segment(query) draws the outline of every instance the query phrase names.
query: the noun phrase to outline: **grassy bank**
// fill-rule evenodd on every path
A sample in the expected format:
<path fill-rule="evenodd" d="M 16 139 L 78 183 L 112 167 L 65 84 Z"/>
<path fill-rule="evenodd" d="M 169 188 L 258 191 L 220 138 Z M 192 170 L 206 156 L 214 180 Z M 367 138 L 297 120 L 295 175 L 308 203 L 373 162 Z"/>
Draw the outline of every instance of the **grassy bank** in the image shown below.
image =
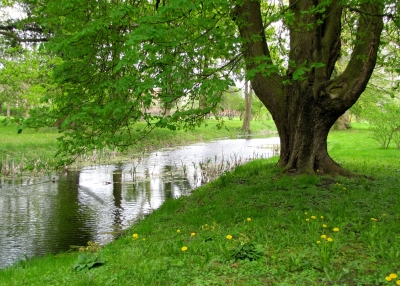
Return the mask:
<path fill-rule="evenodd" d="M 17 134 L 18 126 L 14 124 L 10 124 L 6 126 L 0 125 L 0 164 L 5 161 L 9 164 L 20 165 L 22 169 L 32 170 L 42 168 L 46 170 L 51 169 L 55 164 L 54 156 L 57 151 L 57 138 L 59 134 L 56 128 L 45 128 L 38 131 L 28 129 L 24 130 L 21 134 Z M 217 121 L 211 119 L 206 121 L 207 126 L 203 125 L 197 129 L 185 131 L 171 131 L 164 129 L 155 130 L 144 139 L 130 148 L 128 152 L 124 154 L 113 153 L 113 158 L 109 158 L 110 151 L 105 155 L 101 153 L 104 158 L 97 158 L 96 162 L 113 161 L 123 160 L 124 156 L 143 153 L 143 152 L 160 148 L 187 144 L 195 142 L 204 141 L 227 137 L 234 138 L 242 134 L 241 129 L 242 122 L 237 118 L 233 120 L 226 120 L 224 129 L 217 129 Z M 273 121 L 252 121 L 251 128 L 254 134 L 262 134 L 270 130 L 276 130 Z M 145 123 L 138 123 L 144 126 Z M 5 118 L 0 118 L 0 122 Z"/>
<path fill-rule="evenodd" d="M 78 261 L 79 252 L 66 253 L 30 260 L 0 271 L 0 285 L 332 285 L 395 285 L 400 275 L 400 216 L 399 212 L 400 188 L 400 150 L 380 150 L 370 138 L 367 129 L 331 133 L 328 138 L 331 155 L 349 169 L 375 178 L 337 178 L 313 176 L 281 177 L 275 167 L 276 159 L 254 161 L 244 166 L 195 191 L 193 195 L 165 202 L 160 208 L 134 225 L 118 240 L 98 250 L 92 246 L 80 257 L 90 259 L 90 250 L 96 251 L 98 262 L 106 262 L 87 271 L 77 271 L 72 268 L 75 263 L 87 269 L 92 265 L 87 261 Z"/>

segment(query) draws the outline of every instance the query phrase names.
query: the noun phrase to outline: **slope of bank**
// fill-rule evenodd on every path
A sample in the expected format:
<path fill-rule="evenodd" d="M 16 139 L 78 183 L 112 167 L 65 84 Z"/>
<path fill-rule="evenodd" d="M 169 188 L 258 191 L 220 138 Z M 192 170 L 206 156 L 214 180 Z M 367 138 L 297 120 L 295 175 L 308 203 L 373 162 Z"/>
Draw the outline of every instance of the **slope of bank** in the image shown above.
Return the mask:
<path fill-rule="evenodd" d="M 198 189 L 191 196 L 167 201 L 156 211 L 136 223 L 118 240 L 100 249 L 91 243 L 80 252 L 72 252 L 25 261 L 0 272 L 0 285 L 334 285 L 394 285 L 400 276 L 400 217 L 398 212 L 400 199 L 400 151 L 395 149 L 383 150 L 376 148 L 367 131 L 354 130 L 329 134 L 328 145 L 334 158 L 350 169 L 373 178 L 362 176 L 354 178 L 307 176 L 289 177 L 281 176 L 275 166 L 277 158 L 254 161 L 222 176 L 217 180 Z"/>

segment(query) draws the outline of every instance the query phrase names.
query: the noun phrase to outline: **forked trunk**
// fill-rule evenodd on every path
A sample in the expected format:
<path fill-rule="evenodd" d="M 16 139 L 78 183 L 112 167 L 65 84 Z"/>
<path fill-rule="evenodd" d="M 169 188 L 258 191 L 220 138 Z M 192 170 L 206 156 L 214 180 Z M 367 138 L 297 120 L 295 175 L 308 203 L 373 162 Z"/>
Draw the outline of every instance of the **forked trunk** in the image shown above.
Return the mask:
<path fill-rule="evenodd" d="M 236 21 L 241 35 L 243 52 L 248 73 L 252 74 L 251 84 L 255 93 L 271 113 L 279 132 L 281 143 L 281 155 L 277 165 L 289 173 L 312 173 L 350 175 L 351 173 L 342 169 L 327 153 L 327 138 L 329 130 L 337 119 L 356 102 L 366 86 L 376 63 L 381 33 L 383 27 L 382 16 L 383 6 L 379 1 L 364 3 L 358 10 L 358 24 L 352 53 L 349 61 L 343 73 L 332 79 L 332 74 L 341 52 L 342 12 L 345 7 L 341 0 L 324 1 L 290 0 L 288 8 L 292 12 L 293 20 L 291 24 L 287 24 L 290 34 L 290 49 L 286 74 L 280 73 L 271 55 L 269 43 L 267 42 L 260 1 L 244 0 L 236 8 Z"/>

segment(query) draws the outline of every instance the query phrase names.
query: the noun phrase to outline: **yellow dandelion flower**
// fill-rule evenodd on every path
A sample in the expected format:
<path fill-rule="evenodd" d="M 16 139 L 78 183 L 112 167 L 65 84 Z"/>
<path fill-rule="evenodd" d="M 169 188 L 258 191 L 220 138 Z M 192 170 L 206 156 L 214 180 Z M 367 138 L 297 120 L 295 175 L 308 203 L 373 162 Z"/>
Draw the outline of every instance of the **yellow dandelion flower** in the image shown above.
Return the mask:
<path fill-rule="evenodd" d="M 208 230 L 209 226 L 208 228 L 208 224 L 204 224 L 206 225 L 202 225 L 201 229 L 202 227 L 202 230 Z"/>
<path fill-rule="evenodd" d="M 385 279 L 385 280 L 389 282 L 393 279 L 389 276 L 386 276 Z"/>
<path fill-rule="evenodd" d="M 181 232 L 180 229 L 177 229 L 177 233 L 180 233 Z"/>
<path fill-rule="evenodd" d="M 377 219 L 375 218 L 371 218 L 371 221 L 377 221 Z"/>
<path fill-rule="evenodd" d="M 312 219 L 316 219 L 316 216 L 311 216 Z"/>
<path fill-rule="evenodd" d="M 247 221 L 251 222 L 249 221 L 253 220 L 251 218 L 247 218 Z"/>
<path fill-rule="evenodd" d="M 184 245 L 181 249 L 183 252 L 187 251 L 188 248 L 185 246 Z"/>
<path fill-rule="evenodd" d="M 389 275 L 392 279 L 396 279 L 398 277 L 397 274 L 393 273 L 392 273 Z"/>
<path fill-rule="evenodd" d="M 229 240 L 233 239 L 232 238 L 232 235 L 228 235 L 225 237 Z"/>
<path fill-rule="evenodd" d="M 333 239 L 329 237 L 327 240 L 328 242 L 332 242 L 333 240 Z"/>
<path fill-rule="evenodd" d="M 320 241 L 315 242 L 318 244 L 319 244 L 322 242 Z"/>
<path fill-rule="evenodd" d="M 132 235 L 132 240 L 134 240 L 138 239 L 139 235 L 136 233 Z"/>
<path fill-rule="evenodd" d="M 322 224 L 323 228 L 327 228 L 327 224 L 323 224 L 323 226 Z"/>
<path fill-rule="evenodd" d="M 334 232 L 338 232 L 339 230 L 340 229 L 336 227 L 334 228 L 333 229 Z"/>
<path fill-rule="evenodd" d="M 322 235 L 321 236 L 322 239 L 326 239 L 327 236 L 324 234 Z"/>
<path fill-rule="evenodd" d="M 320 216 L 321 219 L 324 219 L 324 216 Z"/>
<path fill-rule="evenodd" d="M 306 221 L 309 221 L 309 218 L 306 218 Z"/>
<path fill-rule="evenodd" d="M 193 231 L 191 234 L 192 237 L 196 235 L 195 231 L 194 233 Z"/>
<path fill-rule="evenodd" d="M 397 280 L 396 283 L 396 285 L 400 285 L 400 280 Z"/>

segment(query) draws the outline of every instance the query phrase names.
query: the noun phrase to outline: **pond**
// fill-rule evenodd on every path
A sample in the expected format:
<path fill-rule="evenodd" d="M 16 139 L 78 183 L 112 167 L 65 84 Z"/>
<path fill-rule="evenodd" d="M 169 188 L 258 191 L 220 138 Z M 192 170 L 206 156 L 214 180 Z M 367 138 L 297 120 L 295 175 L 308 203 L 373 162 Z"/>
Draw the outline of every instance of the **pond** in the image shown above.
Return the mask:
<path fill-rule="evenodd" d="M 110 242 L 139 218 L 155 210 L 167 199 L 190 194 L 194 189 L 207 182 L 214 179 L 220 174 L 252 159 L 270 157 L 276 153 L 279 145 L 279 137 L 265 138 L 237 139 L 220 140 L 161 150 L 147 154 L 132 161 L 119 164 L 86 167 L 78 171 L 69 170 L 62 173 L 49 174 L 40 178 L 0 179 L 0 268 L 6 267 L 20 260 L 49 253 L 55 253 L 69 250 L 75 246 L 85 246 L 89 240 L 103 245 Z"/>

